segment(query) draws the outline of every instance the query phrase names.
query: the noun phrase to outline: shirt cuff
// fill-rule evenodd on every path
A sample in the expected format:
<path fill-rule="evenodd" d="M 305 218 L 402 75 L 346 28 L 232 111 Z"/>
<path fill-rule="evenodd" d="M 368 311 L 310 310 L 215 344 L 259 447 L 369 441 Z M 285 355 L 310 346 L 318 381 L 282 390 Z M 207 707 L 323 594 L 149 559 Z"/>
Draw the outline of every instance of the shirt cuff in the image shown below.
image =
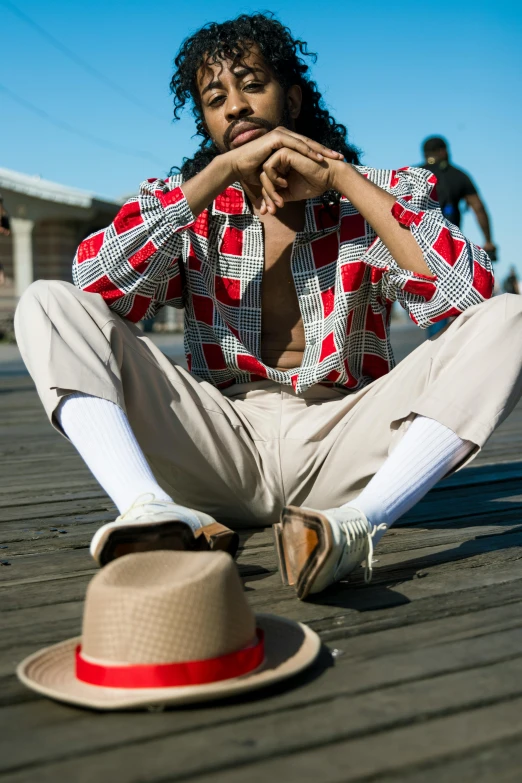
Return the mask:
<path fill-rule="evenodd" d="M 175 232 L 183 230 L 191 226 L 196 222 L 196 218 L 193 214 L 182 188 L 178 186 L 172 190 L 166 193 L 158 192 L 158 198 L 165 210 L 167 216 L 175 216 Z"/>
<path fill-rule="evenodd" d="M 391 214 L 397 221 L 401 225 L 405 227 L 409 227 L 413 224 L 418 225 L 423 217 L 424 213 L 423 211 L 418 211 L 411 208 L 411 207 L 405 199 L 397 199 L 391 209 Z"/>

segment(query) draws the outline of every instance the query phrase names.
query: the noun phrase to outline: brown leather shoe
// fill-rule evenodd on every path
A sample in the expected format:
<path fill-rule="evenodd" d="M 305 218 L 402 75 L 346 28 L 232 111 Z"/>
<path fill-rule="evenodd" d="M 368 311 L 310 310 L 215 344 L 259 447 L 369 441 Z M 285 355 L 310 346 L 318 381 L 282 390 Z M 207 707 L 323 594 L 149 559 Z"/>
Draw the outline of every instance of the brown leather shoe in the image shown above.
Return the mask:
<path fill-rule="evenodd" d="M 102 566 L 116 558 L 130 553 L 160 550 L 189 551 L 219 550 L 228 552 L 232 557 L 236 554 L 239 542 L 238 534 L 218 522 L 210 515 L 178 505 L 171 501 L 161 501 L 150 495 L 144 495 L 137 499 L 131 507 L 114 521 L 102 526 L 95 534 L 91 542 L 91 554 L 96 562 Z"/>
<path fill-rule="evenodd" d="M 386 529 L 385 524 L 373 529 L 364 514 L 357 509 L 349 506 L 323 511 L 302 507 L 288 506 L 283 509 L 280 522 L 274 525 L 276 548 L 282 580 L 284 584 L 294 585 L 299 599 L 304 600 L 308 595 L 321 592 L 335 582 L 345 579 L 365 560 L 365 581 L 371 581 L 373 552 L 373 536 L 377 529 Z"/>

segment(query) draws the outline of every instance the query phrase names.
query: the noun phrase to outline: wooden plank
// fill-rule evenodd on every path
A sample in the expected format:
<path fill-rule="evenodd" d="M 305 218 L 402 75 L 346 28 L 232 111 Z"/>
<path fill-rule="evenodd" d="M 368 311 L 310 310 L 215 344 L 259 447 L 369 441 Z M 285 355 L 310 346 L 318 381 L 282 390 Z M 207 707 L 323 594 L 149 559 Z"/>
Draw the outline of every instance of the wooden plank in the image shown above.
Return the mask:
<path fill-rule="evenodd" d="M 458 511 L 456 499 L 448 490 L 435 496 L 429 496 L 412 512 L 399 522 L 399 526 L 423 523 L 427 530 L 433 531 L 424 538 L 426 545 L 433 544 L 437 538 L 442 542 L 449 540 L 463 540 L 462 527 L 457 527 L 456 522 L 463 518 L 457 514 L 469 515 L 474 509 L 473 522 L 485 525 L 481 533 L 477 526 L 469 531 L 469 535 L 489 535 L 496 527 L 505 532 L 509 527 L 508 520 L 518 519 L 521 496 L 512 494 L 513 489 L 510 480 L 502 483 L 502 489 L 492 489 L 485 492 L 474 492 L 474 503 L 461 503 L 462 510 Z M 24 500 L 20 503 L 6 501 L 2 510 L 3 522 L 0 532 L 4 543 L 26 540 L 32 538 L 32 530 L 40 537 L 50 527 L 66 527 L 77 522 L 97 521 L 101 523 L 110 519 L 117 513 L 109 499 L 92 483 L 93 490 L 72 494 L 68 497 L 59 489 L 44 503 Z M 396 542 L 395 529 L 385 537 L 381 546 L 387 547 Z M 478 515 L 475 510 L 482 509 L 488 500 L 492 501 L 493 511 Z M 455 531 L 450 534 L 438 529 L 444 521 Z M 21 528 L 18 524 L 10 525 L 9 521 L 24 524 Z M 110 509 L 99 513 L 96 509 Z M 435 517 L 436 521 L 430 523 L 430 517 Z M 415 546 L 414 542 L 409 542 L 409 546 Z M 95 531 L 88 531 L 90 536 Z"/>
<path fill-rule="evenodd" d="M 481 558 L 473 565 L 486 564 L 489 557 L 494 562 L 498 562 L 495 552 L 505 549 L 507 559 L 518 560 L 521 556 L 522 533 L 516 527 L 513 533 L 460 542 L 449 546 L 445 544 L 422 548 L 416 557 L 410 558 L 408 552 L 401 551 L 378 554 L 378 566 L 374 573 L 374 583 L 411 579 L 419 570 L 423 570 L 455 560 L 464 560 L 476 557 Z M 84 571 L 91 564 L 88 553 L 83 550 L 52 551 L 41 554 L 31 554 L 16 556 L 11 559 L 12 567 L 0 569 L 0 583 L 8 583 L 13 580 L 30 579 L 38 576 L 72 573 L 77 569 Z M 255 547 L 255 534 L 249 540 L 250 547 L 241 554 L 239 562 L 246 567 L 251 566 L 259 572 L 276 575 L 275 558 L 272 546 Z M 351 582 L 354 586 L 360 583 L 360 578 L 354 575 Z M 256 582 L 256 590 L 264 590 L 264 582 Z M 293 591 L 287 590 L 281 593 L 293 596 Z M 327 596 L 333 595 L 335 591 L 331 590 Z M 341 583 L 340 590 L 346 589 Z"/>
<path fill-rule="evenodd" d="M 93 490 L 92 497 L 85 497 L 82 492 L 68 500 L 59 495 L 42 504 L 34 503 L 21 506 L 20 510 L 12 514 L 19 519 L 3 522 L 0 528 L 0 544 L 8 547 L 10 555 L 35 553 L 48 550 L 51 545 L 57 549 L 87 547 L 98 526 L 115 518 L 118 512 L 108 497 Z M 379 545 L 379 555 L 401 550 L 411 551 L 437 545 L 454 544 L 468 540 L 518 532 L 522 529 L 520 523 L 522 516 L 516 504 L 510 504 L 506 509 L 494 514 L 489 513 L 474 516 L 471 524 L 462 525 L 461 519 L 452 519 L 444 523 L 440 521 L 424 522 L 421 529 L 416 525 L 397 525 L 384 537 Z M 252 550 L 261 547 L 273 547 L 273 538 L 271 528 L 241 531 L 242 545 Z M 270 566 L 271 570 L 275 570 L 275 557 Z"/>
<path fill-rule="evenodd" d="M 363 737 L 352 740 L 329 743 L 323 747 L 304 750 L 262 761 L 255 760 L 237 767 L 191 778 L 199 783 L 241 783 L 247 779 L 250 783 L 264 783 L 268 780 L 284 780 L 290 783 L 335 783 L 368 780 L 379 780 L 382 775 L 393 771 L 398 773 L 413 766 L 425 766 L 439 759 L 441 755 L 452 757 L 459 754 L 480 752 L 486 745 L 516 738 L 520 742 L 521 732 L 518 712 L 522 706 L 522 700 L 517 699 L 508 703 L 475 709 L 379 734 L 374 740 Z M 145 774 L 149 783 L 154 783 L 155 778 L 146 771 L 144 759 L 126 757 L 126 762 L 137 764 L 133 772 Z M 181 780 L 172 764 L 169 780 Z M 126 780 L 138 781 L 137 775 Z M 164 769 L 168 762 L 163 756 Z M 42 783 L 52 778 L 43 777 Z M 82 778 L 77 778 L 77 783 L 83 783 Z M 51 768 L 45 767 L 46 775 Z"/>
<path fill-rule="evenodd" d="M 467 589 L 429 594 L 419 594 L 415 600 L 405 600 L 399 594 L 394 603 L 379 602 L 372 589 L 358 591 L 350 603 L 345 606 L 324 606 L 323 611 L 310 616 L 315 607 L 301 607 L 293 602 L 286 609 L 287 615 L 295 613 L 298 619 L 305 620 L 329 642 L 343 639 L 349 639 L 362 635 L 370 639 L 373 632 L 388 629 L 400 629 L 425 623 L 427 618 L 434 620 L 478 612 L 491 606 L 492 613 L 519 600 L 522 591 L 522 579 L 512 572 L 504 570 L 499 574 L 496 568 L 493 575 L 497 578 L 485 582 L 479 581 Z M 65 602 L 83 602 L 86 587 L 94 571 L 87 571 L 78 575 L 65 575 L 61 578 L 44 579 L 2 588 L 1 594 L 4 611 L 14 611 L 27 608 L 53 605 Z M 271 610 L 273 606 L 268 602 L 259 609 Z M 446 573 L 443 580 L 447 584 L 449 577 Z"/>
<path fill-rule="evenodd" d="M 519 627 L 522 615 L 520 601 L 522 580 L 498 586 L 495 591 L 485 588 L 463 592 L 437 600 L 429 599 L 406 605 L 409 614 L 398 618 L 380 610 L 340 616 L 328 619 L 324 618 L 311 624 L 338 654 L 337 664 L 342 666 L 352 658 L 368 659 L 405 651 L 409 657 L 413 649 L 432 645 L 434 640 L 439 644 L 507 630 Z M 41 699 L 37 695 L 21 686 L 12 674 L 18 662 L 35 650 L 35 643 L 33 637 L 26 645 L 17 645 L 0 652 L 0 704 L 10 704 Z M 82 601 L 86 585 L 90 577 L 86 576 L 73 580 L 78 583 L 77 601 Z M 306 692 L 299 694 L 298 705 L 306 697 Z M 68 598 L 75 600 L 69 595 L 71 580 L 67 584 Z M 60 641 L 58 634 L 53 641 Z M 74 626 L 69 632 L 76 633 Z M 62 594 L 56 600 L 63 600 Z M 470 666 L 473 660 L 472 656 L 469 660 Z M 489 604 L 492 608 L 484 609 Z"/>
<path fill-rule="evenodd" d="M 519 482 L 506 481 L 498 484 L 488 485 L 470 493 L 466 487 L 431 493 L 399 521 L 401 526 L 432 521 L 456 520 L 482 515 L 486 513 L 497 515 L 507 511 L 522 509 L 522 487 Z M 99 494 L 92 489 L 94 496 L 83 499 L 79 497 L 49 500 L 45 503 L 31 501 L 28 497 L 24 502 L 3 505 L 0 509 L 0 517 L 3 522 L 19 520 L 30 520 L 35 517 L 50 517 L 55 513 L 61 516 L 75 513 L 75 507 L 84 510 L 110 504 L 110 499 L 105 495 Z"/>
<path fill-rule="evenodd" d="M 69 500 L 51 500 L 47 503 L 30 503 L 17 505 L 13 507 L 2 509 L 2 522 L 16 522 L 21 526 L 26 522 L 30 522 L 36 518 L 39 520 L 72 517 L 97 511 L 104 507 L 111 506 L 111 519 L 115 516 L 113 504 L 108 497 L 103 497 Z"/>
<path fill-rule="evenodd" d="M 71 504 L 78 501 L 88 501 L 97 502 L 102 498 L 106 503 L 110 502 L 108 497 L 100 487 L 95 485 L 94 480 L 91 488 L 86 486 L 81 482 L 77 482 L 76 490 L 69 487 L 67 482 L 67 490 L 62 487 L 47 487 L 47 491 L 42 491 L 43 488 L 37 489 L 33 486 L 25 488 L 21 486 L 17 489 L 13 489 L 8 496 L 4 496 L 0 495 L 0 515 L 3 509 L 16 507 L 17 508 L 34 505 L 39 506 L 63 501 Z"/>
<path fill-rule="evenodd" d="M 161 746 L 167 743 L 176 748 L 177 770 L 191 776 L 208 768 L 208 760 L 200 758 L 202 742 L 208 741 L 209 747 L 220 747 L 220 765 L 213 757 L 211 766 L 234 766 L 252 758 L 252 752 L 259 760 L 281 750 L 284 745 L 289 752 L 343 738 L 386 729 L 443 713 L 465 710 L 472 706 L 504 701 L 522 693 L 522 659 L 519 655 L 522 632 L 520 628 L 492 637 L 488 636 L 424 649 L 420 655 L 401 653 L 370 661 L 345 662 L 326 670 L 323 677 L 308 681 L 306 690 L 285 690 L 268 700 L 199 707 L 189 710 L 171 711 L 152 721 L 148 715 L 124 715 L 98 716 L 97 722 L 89 715 L 64 706 L 62 720 L 53 704 L 51 728 L 46 718 L 47 709 L 42 704 L 7 707 L 2 712 L 8 728 L 0 741 L 0 759 L 8 759 L 11 769 L 37 762 L 74 757 L 73 763 L 95 750 L 97 755 L 104 748 L 114 748 L 117 755 L 123 740 L 150 757 L 156 750 L 164 757 Z M 20 732 L 28 712 L 33 734 L 38 729 L 38 740 L 28 749 L 25 735 Z M 288 719 L 289 710 L 299 708 L 299 723 Z M 58 729 L 62 740 L 58 745 L 51 741 Z M 246 738 L 259 737 L 254 750 Z M 182 753 L 186 744 L 195 754 Z M 35 719 L 36 710 L 42 716 L 39 724 Z M 313 726 L 312 732 L 303 730 L 304 726 Z M 70 712 L 76 713 L 71 724 Z M 176 735 L 181 740 L 174 745 Z"/>
<path fill-rule="evenodd" d="M 38 554 L 43 555 L 63 550 L 80 549 L 88 549 L 91 539 L 95 532 L 102 524 L 115 519 L 117 510 L 106 511 L 78 514 L 73 517 L 56 517 L 46 518 L 18 523 L 6 523 L 0 528 L 1 534 L 0 545 L 6 548 L 4 554 L 13 566 L 19 562 L 16 557 Z M 244 531 L 240 531 L 240 550 L 247 548 L 253 551 L 258 548 L 265 549 L 273 546 L 273 539 L 271 531 L 262 534 L 267 539 L 265 544 L 260 542 L 253 546 Z M 275 558 L 272 558 L 272 570 L 275 571 Z M 505 527 L 506 532 L 510 529 L 509 525 Z"/>
<path fill-rule="evenodd" d="M 18 647 L 13 650 L 12 660 L 3 665 L 1 670 L 8 669 L 9 675 L 0 675 L 0 732 L 6 719 L 4 709 L 13 705 L 30 704 L 30 712 L 32 713 L 35 703 L 44 699 L 23 685 L 12 673 L 16 669 L 16 665 L 35 650 L 34 646 Z M 0 758 L 0 778 L 1 780 L 2 762 Z"/>
<path fill-rule="evenodd" d="M 410 772 L 402 770 L 398 773 L 379 777 L 379 783 L 437 783 L 493 783 L 520 783 L 522 764 L 522 744 L 518 738 L 513 741 L 487 743 L 479 749 L 474 748 L 469 752 L 456 758 L 446 758 L 441 761 L 433 761 L 427 765 L 416 765 Z"/>
<path fill-rule="evenodd" d="M 410 511 L 400 519 L 400 525 L 414 524 L 433 520 L 442 521 L 448 519 L 463 519 L 486 513 L 496 514 L 506 508 L 520 508 L 522 501 L 522 484 L 518 481 L 512 482 L 508 481 L 498 484 L 487 484 L 479 489 L 458 488 L 430 493 L 424 498 Z"/>
<path fill-rule="evenodd" d="M 481 587 L 516 580 L 519 575 L 517 564 L 520 553 L 514 555 L 513 566 L 506 566 L 504 551 L 493 553 L 478 554 L 451 578 L 451 563 L 443 562 L 429 572 L 429 579 L 411 579 L 400 586 L 400 591 L 384 591 L 378 586 L 342 585 L 331 590 L 316 604 L 300 604 L 291 589 L 281 590 L 278 574 L 273 573 L 266 577 L 267 568 L 261 570 L 262 581 L 246 577 L 250 600 L 253 606 L 263 610 L 267 605 L 285 615 L 310 622 L 329 622 L 349 613 L 351 623 L 360 624 L 358 613 L 362 610 L 366 619 L 371 611 L 388 606 L 396 606 L 398 622 L 405 622 L 406 613 L 411 617 L 415 610 L 408 606 L 411 602 Z M 86 580 L 96 572 L 86 549 L 81 551 L 55 552 L 42 556 L 26 556 L 13 560 L 15 566 L 25 565 L 25 569 L 3 568 L 1 574 L 6 581 L 2 604 L 5 609 L 23 606 L 23 590 L 30 586 L 33 592 L 33 602 L 28 605 L 47 606 L 48 610 L 39 613 L 39 618 L 43 623 L 47 616 L 52 617 L 55 601 L 67 594 L 67 601 L 81 600 Z M 248 563 L 252 558 L 252 552 L 246 549 L 240 556 L 240 570 L 244 573 L 252 570 Z M 266 547 L 260 549 L 266 565 L 273 563 L 273 552 Z M 392 561 L 399 562 L 404 558 L 404 552 L 392 555 Z M 505 547 L 508 539 L 501 536 L 500 546 Z M 260 553 L 256 551 L 255 564 L 260 565 Z M 78 582 L 74 581 L 77 574 L 80 578 Z M 4 634 L 6 640 L 11 637 Z"/>
<path fill-rule="evenodd" d="M 65 780 L 86 783 L 110 771 L 120 783 L 144 779 L 148 781 L 199 779 L 210 780 L 210 774 L 223 781 L 265 780 L 312 781 L 323 780 L 320 765 L 329 758 L 332 770 L 350 780 L 408 766 L 449 753 L 467 751 L 486 742 L 522 736 L 522 727 L 518 719 L 522 705 L 522 660 L 518 658 L 498 665 L 420 681 L 356 696 L 342 696 L 301 706 L 298 722 L 291 720 L 286 710 L 231 722 L 224 719 L 213 725 L 199 725 L 197 731 L 189 731 L 178 713 L 162 714 L 164 729 L 159 731 L 148 716 L 118 716 L 100 716 L 98 722 L 73 720 L 60 726 L 61 743 L 55 745 L 55 759 L 49 759 L 48 750 L 57 728 L 41 729 L 43 742 L 29 746 L 24 736 L 12 736 L 1 751 L 6 769 L 24 770 L 38 763 L 40 781 Z M 87 733 L 91 728 L 97 736 L 97 751 L 85 762 Z M 379 731 L 379 753 L 372 752 L 366 736 Z M 13 783 L 20 780 L 15 771 L 4 779 Z M 314 777 L 307 773 L 303 759 L 312 764 Z M 217 706 L 210 714 L 216 720 Z M 150 736 L 154 728 L 161 736 Z"/>
<path fill-rule="evenodd" d="M 27 481 L 23 483 L 17 483 L 13 480 L 0 486 L 0 497 L 5 498 L 7 503 L 12 497 L 12 503 L 15 503 L 17 497 L 27 495 L 28 499 L 32 497 L 33 493 L 37 493 L 44 499 L 49 493 L 56 492 L 70 492 L 73 497 L 76 492 L 103 492 L 92 476 L 82 474 L 76 478 L 74 472 L 65 474 L 62 470 L 61 475 L 57 475 L 51 483 L 47 473 L 36 478 L 34 476 L 29 485 Z M 18 475 L 18 481 L 20 481 L 20 475 Z"/>
<path fill-rule="evenodd" d="M 61 639 L 76 636 L 81 633 L 81 622 L 83 602 L 62 602 L 53 606 L 22 609 L 18 611 L 2 614 L 2 633 L 0 637 L 0 651 L 11 650 L 16 644 L 23 645 L 33 644 L 35 648 L 50 645 Z"/>
<path fill-rule="evenodd" d="M 96 569 L 86 550 L 70 550 L 65 552 L 52 552 L 41 555 L 28 555 L 13 557 L 11 561 L 11 566 L 0 568 L 0 584 L 15 585 L 28 581 L 42 581 L 46 578 L 59 576 L 70 575 L 88 570 L 94 573 Z"/>
<path fill-rule="evenodd" d="M 368 587 L 361 587 L 360 583 L 340 584 L 321 596 L 318 603 L 302 604 L 296 600 L 293 589 L 281 589 L 279 576 L 274 570 L 274 555 L 270 547 L 263 547 L 258 550 L 244 550 L 239 557 L 240 571 L 250 575 L 245 577 L 251 605 L 261 608 L 270 606 L 273 611 L 309 622 L 328 616 L 333 617 L 349 610 L 356 611 L 389 606 L 399 607 L 412 601 L 514 580 L 519 576 L 518 561 L 522 555 L 520 548 L 520 533 L 487 539 L 487 543 L 473 540 L 457 546 L 450 552 L 447 547 L 424 548 L 423 557 L 409 562 L 407 553 L 398 552 L 382 556 L 382 574 L 376 570 L 375 583 Z M 14 557 L 10 567 L 0 569 L 0 578 L 6 587 L 17 589 L 25 584 L 39 583 L 43 592 L 45 582 L 81 574 L 92 575 L 95 571 L 87 549 L 51 552 L 45 554 Z M 466 556 L 455 574 L 452 561 Z M 411 578 L 419 573 L 429 574 L 423 578 Z M 387 584 L 394 584 L 394 589 L 390 590 Z"/>
<path fill-rule="evenodd" d="M 394 607 L 392 613 L 373 599 L 373 606 L 364 607 L 364 600 L 359 603 L 361 609 L 327 608 L 313 619 L 307 616 L 308 607 L 303 608 L 295 601 L 287 607 L 286 615 L 295 614 L 298 620 L 306 621 L 322 634 L 323 639 L 341 650 L 343 654 L 350 654 L 351 649 L 357 651 L 353 639 L 359 635 L 369 642 L 368 655 L 371 651 L 373 633 L 385 630 L 389 633 L 402 633 L 406 626 L 411 634 L 418 623 L 422 627 L 427 619 L 443 618 L 446 623 L 449 618 L 467 613 L 472 617 L 484 607 L 490 606 L 492 614 L 499 613 L 499 623 L 504 622 L 502 613 L 510 611 L 509 604 L 519 602 L 522 580 L 495 585 L 495 590 L 489 585 L 453 593 L 449 591 L 444 595 L 417 599 Z M 54 590 L 47 600 L 61 602 L 65 593 L 69 601 L 78 603 L 78 624 L 85 587 L 91 575 L 87 573 L 81 577 L 65 580 L 63 588 L 58 580 L 51 583 Z M 35 634 L 26 634 L 26 647 L 20 650 L 20 640 L 14 632 L 12 646 L 8 646 L 6 654 L 0 652 L 0 674 L 7 675 L 17 662 L 37 646 Z M 79 626 L 74 622 L 63 630 L 64 635 L 76 633 Z M 47 589 L 45 582 L 30 587 L 35 591 Z M 486 632 L 493 618 L 489 617 L 477 622 L 483 622 Z M 433 638 L 442 638 L 443 630 L 438 626 Z M 50 642 L 59 641 L 61 637 L 56 632 Z M 15 606 L 16 596 L 12 596 L 10 605 Z M 262 606 L 261 610 L 271 610 L 272 606 Z M 45 642 L 48 629 L 42 631 Z M 54 616 L 51 612 L 50 621 L 52 626 Z M 463 633 L 467 626 L 463 619 Z M 448 633 L 454 633 L 454 629 L 449 628 Z M 16 594 L 16 587 L 11 591 Z M 382 642 L 374 642 L 380 646 Z"/>
<path fill-rule="evenodd" d="M 52 578 L 32 579 L 31 581 L 15 580 L 8 585 L 2 585 L 0 592 L 0 613 L 15 611 L 27 608 L 40 607 L 57 604 L 65 600 L 83 602 L 86 586 L 96 571 L 93 563 L 91 567 L 82 572 L 75 574 L 58 575 Z M 0 624 L 4 623 L 1 618 Z"/>
<path fill-rule="evenodd" d="M 479 465 L 474 460 L 468 467 L 464 468 L 438 484 L 434 491 L 449 489 L 458 486 L 477 486 L 479 487 L 485 483 L 492 484 L 500 481 L 519 480 L 522 484 L 522 462 L 520 461 L 501 463 L 490 463 Z"/>
<path fill-rule="evenodd" d="M 461 560 L 457 568 L 454 561 L 431 564 L 429 571 L 415 565 L 376 576 L 373 583 L 367 586 L 353 582 L 340 583 L 304 605 L 298 603 L 291 588 L 281 589 L 278 574 L 262 577 L 255 584 L 255 589 L 248 592 L 249 601 L 256 610 L 268 605 L 273 613 L 311 623 L 323 617 L 335 617 L 349 609 L 355 613 L 381 609 L 393 610 L 393 614 L 399 617 L 408 611 L 409 604 L 420 599 L 455 595 L 462 590 L 477 589 L 487 586 L 491 587 L 517 578 L 520 573 L 520 553 L 517 545 L 517 552 L 507 549 L 471 556 L 466 560 Z"/>

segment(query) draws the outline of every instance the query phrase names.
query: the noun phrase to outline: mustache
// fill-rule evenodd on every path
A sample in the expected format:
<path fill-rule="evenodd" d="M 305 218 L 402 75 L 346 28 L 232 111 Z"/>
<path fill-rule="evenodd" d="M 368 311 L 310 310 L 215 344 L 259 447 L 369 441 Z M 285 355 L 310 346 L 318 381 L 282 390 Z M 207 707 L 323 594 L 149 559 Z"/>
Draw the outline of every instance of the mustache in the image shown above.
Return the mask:
<path fill-rule="evenodd" d="M 264 129 L 271 132 L 276 126 L 272 123 L 262 118 L 252 117 L 245 117 L 231 122 L 225 132 L 223 139 L 223 144 L 226 150 L 230 152 L 231 146 L 231 134 L 236 126 L 245 122 L 254 126 Z"/>

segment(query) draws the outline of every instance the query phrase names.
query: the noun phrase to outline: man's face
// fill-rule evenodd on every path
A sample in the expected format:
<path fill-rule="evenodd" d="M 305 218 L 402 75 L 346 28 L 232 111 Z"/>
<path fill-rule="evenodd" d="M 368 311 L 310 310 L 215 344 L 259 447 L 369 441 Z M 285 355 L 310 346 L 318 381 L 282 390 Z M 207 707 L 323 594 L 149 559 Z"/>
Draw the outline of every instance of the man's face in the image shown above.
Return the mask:
<path fill-rule="evenodd" d="M 440 163 L 448 160 L 448 151 L 446 147 L 441 147 L 426 153 L 426 161 L 430 164 Z"/>
<path fill-rule="evenodd" d="M 204 121 L 207 131 L 221 153 L 238 147 L 263 135 L 279 125 L 284 125 L 292 129 L 300 107 L 300 87 L 292 87 L 286 94 L 257 48 L 253 46 L 241 61 L 219 60 L 214 63 L 206 63 L 199 69 L 197 79 Z"/>

